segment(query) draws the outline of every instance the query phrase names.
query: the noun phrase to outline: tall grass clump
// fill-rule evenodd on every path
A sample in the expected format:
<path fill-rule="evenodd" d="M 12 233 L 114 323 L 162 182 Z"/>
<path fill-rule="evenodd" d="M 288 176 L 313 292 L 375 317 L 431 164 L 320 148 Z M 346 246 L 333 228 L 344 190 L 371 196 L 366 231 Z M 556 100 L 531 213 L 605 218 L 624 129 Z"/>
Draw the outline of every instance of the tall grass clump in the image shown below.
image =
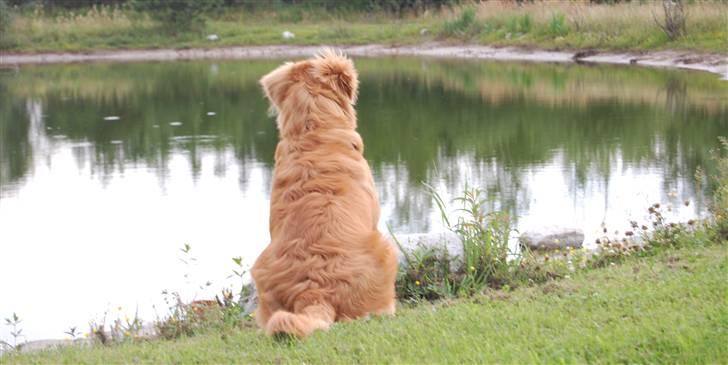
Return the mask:
<path fill-rule="evenodd" d="M 532 18 L 530 14 L 525 14 L 518 16 L 512 16 L 506 19 L 506 29 L 509 33 L 514 34 L 525 34 L 530 32 L 532 27 Z"/>
<path fill-rule="evenodd" d="M 549 22 L 548 27 L 548 33 L 553 36 L 566 36 L 569 32 L 569 28 L 564 14 L 558 12 L 553 14 Z"/>
<path fill-rule="evenodd" d="M 442 32 L 443 36 L 456 36 L 460 37 L 470 35 L 476 31 L 475 26 L 477 25 L 476 18 L 476 10 L 471 7 L 467 7 L 462 9 L 462 10 L 458 17 L 454 19 L 445 21 L 443 25 Z"/>

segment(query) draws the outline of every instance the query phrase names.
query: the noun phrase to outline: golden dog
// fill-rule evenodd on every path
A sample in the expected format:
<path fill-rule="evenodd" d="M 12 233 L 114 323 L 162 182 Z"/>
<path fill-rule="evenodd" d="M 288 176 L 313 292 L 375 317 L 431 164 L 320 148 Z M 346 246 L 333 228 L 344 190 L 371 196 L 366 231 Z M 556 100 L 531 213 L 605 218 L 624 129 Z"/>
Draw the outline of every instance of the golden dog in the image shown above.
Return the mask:
<path fill-rule="evenodd" d="M 334 321 L 362 318 L 370 314 L 393 315 L 395 311 L 395 283 L 398 261 L 395 247 L 378 231 L 379 209 L 378 198 L 368 164 L 363 155 L 363 141 L 356 131 L 357 123 L 354 107 L 358 91 L 357 73 L 351 59 L 327 49 L 314 58 L 295 63 L 286 63 L 262 78 L 260 82 L 276 114 L 280 140 L 276 149 L 270 213 L 270 228 L 271 242 L 254 264 L 252 274 L 260 298 L 255 320 L 268 335 L 283 333 L 303 337 L 318 329 L 328 329 Z"/>

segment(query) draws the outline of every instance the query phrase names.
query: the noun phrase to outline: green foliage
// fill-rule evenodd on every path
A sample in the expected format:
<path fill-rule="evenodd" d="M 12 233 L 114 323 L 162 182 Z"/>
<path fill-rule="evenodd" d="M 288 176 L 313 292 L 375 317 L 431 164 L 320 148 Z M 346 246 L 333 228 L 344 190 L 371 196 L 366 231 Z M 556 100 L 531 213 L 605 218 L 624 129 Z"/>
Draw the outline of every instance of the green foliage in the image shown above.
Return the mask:
<path fill-rule="evenodd" d="M 162 0 L 130 0 L 132 8 L 139 12 L 146 14 L 163 23 L 166 28 L 180 31 L 199 30 L 205 25 L 205 18 L 206 14 L 222 5 L 222 0 L 176 0 L 172 1 Z"/>
<path fill-rule="evenodd" d="M 19 4 L 18 21 L 0 41 L 0 49 L 27 52 L 50 51 L 79 51 L 122 48 L 238 46 L 284 44 L 408 44 L 433 40 L 428 34 L 498 46 L 535 46 L 543 48 L 576 48 L 634 50 L 670 48 L 723 52 L 728 34 L 728 18 L 724 17 L 728 2 L 685 3 L 685 12 L 690 14 L 690 34 L 671 39 L 658 27 L 650 12 L 651 4 L 585 5 L 584 12 L 570 12 L 566 3 L 552 6 L 554 12 L 571 15 L 565 21 L 559 14 L 551 17 L 538 15 L 544 8 L 537 3 L 523 2 L 517 7 L 495 7 L 488 11 L 490 5 L 466 6 L 456 9 L 457 16 L 453 19 L 445 12 L 424 10 L 449 6 L 459 1 L 331 1 L 182 0 L 178 1 L 146 0 L 86 0 L 74 2 L 3 0 L 9 5 Z M 176 17 L 169 14 L 186 13 L 168 10 L 186 4 L 204 8 L 209 1 L 213 1 L 217 10 Z M 190 30 L 199 31 L 207 17 L 206 30 L 221 36 L 219 41 L 212 43 Z M 163 5 L 163 11 L 144 5 L 145 11 L 135 18 L 129 10 L 141 3 Z M 339 35 L 331 30 L 330 23 L 343 20 L 350 31 Z M 280 34 L 284 28 L 296 33 L 295 39 L 285 41 Z M 90 3 L 104 5 L 93 8 L 77 6 Z M 115 13 L 111 19 L 103 13 Z M 406 23 L 400 18 L 408 14 Z"/>
<path fill-rule="evenodd" d="M 11 8 L 5 0 L 0 0 L 0 38 L 5 38 L 10 28 L 13 17 L 13 13 Z"/>
<path fill-rule="evenodd" d="M 524 14 L 519 16 L 511 16 L 507 18 L 505 27 L 508 32 L 512 34 L 525 34 L 530 32 L 532 27 L 532 17 L 528 14 Z"/>
<path fill-rule="evenodd" d="M 471 7 L 465 7 L 458 17 L 452 20 L 444 21 L 442 33 L 447 36 L 463 36 L 472 33 L 477 29 L 475 27 L 476 23 L 476 10 Z"/>
<path fill-rule="evenodd" d="M 569 27 L 566 21 L 564 14 L 560 13 L 554 13 L 551 18 L 548 25 L 548 33 L 553 36 L 566 36 L 569 32 Z"/>
<path fill-rule="evenodd" d="M 714 182 L 716 187 L 713 194 L 713 201 L 711 207 L 715 228 L 714 232 L 714 240 L 723 241 L 728 241 L 728 157 L 725 156 L 728 151 L 728 140 L 724 136 L 719 138 L 721 144 L 720 148 L 714 151 L 715 155 L 714 158 L 717 162 L 717 172 L 714 177 Z M 696 177 L 700 180 L 704 178 L 701 174 Z"/>
<path fill-rule="evenodd" d="M 509 251 L 508 243 L 512 227 L 507 215 L 498 212 L 486 213 L 481 189 L 467 188 L 462 196 L 453 201 L 463 204 L 460 210 L 463 214 L 452 226 L 445 210 L 445 205 L 438 193 L 428 186 L 444 222 L 461 240 L 463 253 L 462 258 L 453 259 L 445 248 L 420 247 L 409 253 L 400 247 L 405 254 L 406 262 L 401 271 L 397 283 L 398 295 L 403 301 L 431 300 L 449 297 L 473 295 L 487 287 L 499 288 L 510 280 L 509 271 L 518 261 L 508 261 Z"/>

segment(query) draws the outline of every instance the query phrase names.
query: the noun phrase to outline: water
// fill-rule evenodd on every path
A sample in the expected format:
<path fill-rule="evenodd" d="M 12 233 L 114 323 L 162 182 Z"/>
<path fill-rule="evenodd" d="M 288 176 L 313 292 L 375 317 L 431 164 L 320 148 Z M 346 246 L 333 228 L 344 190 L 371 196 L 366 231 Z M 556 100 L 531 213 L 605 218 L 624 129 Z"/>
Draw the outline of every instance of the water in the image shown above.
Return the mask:
<path fill-rule="evenodd" d="M 166 313 L 161 290 L 180 291 L 185 299 L 206 298 L 232 284 L 233 257 L 241 255 L 249 266 L 267 243 L 268 203 L 276 130 L 256 80 L 277 65 L 279 61 L 200 62 L 42 66 L 0 70 L 0 319 L 19 313 L 27 339 L 60 338 L 72 325 L 86 331 L 89 320 L 110 322 L 137 313 L 147 320 Z M 407 58 L 356 60 L 361 76 L 358 122 L 382 201 L 382 230 L 389 224 L 397 234 L 443 231 L 438 213 L 422 183 L 432 184 L 447 201 L 469 185 L 484 189 L 488 209 L 510 211 L 520 231 L 555 224 L 582 228 L 592 239 L 605 223 L 610 230 L 627 230 L 629 220 L 644 221 L 647 206 L 658 201 L 671 206 L 675 216 L 685 220 L 705 213 L 710 184 L 694 179 L 696 167 L 711 172 L 710 150 L 718 146 L 717 136 L 728 134 L 728 84 L 711 74 L 625 67 L 502 63 Z M 0 339 L 11 340 L 8 327 L 1 327 Z M 179 250 L 186 243 L 192 248 L 187 255 Z"/>

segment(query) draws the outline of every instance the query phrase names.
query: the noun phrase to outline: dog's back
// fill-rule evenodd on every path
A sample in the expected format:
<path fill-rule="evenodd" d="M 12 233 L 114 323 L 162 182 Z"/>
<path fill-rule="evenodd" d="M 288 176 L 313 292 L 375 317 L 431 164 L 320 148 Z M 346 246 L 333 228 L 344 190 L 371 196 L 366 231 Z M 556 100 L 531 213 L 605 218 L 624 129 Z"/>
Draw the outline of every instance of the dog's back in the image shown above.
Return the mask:
<path fill-rule="evenodd" d="M 316 58 L 293 64 L 285 64 L 264 77 L 260 82 L 278 115 L 278 123 L 281 139 L 277 148 L 271 203 L 270 231 L 272 241 L 255 263 L 252 272 L 259 294 L 258 322 L 269 335 L 282 332 L 304 337 L 317 329 L 327 329 L 335 320 L 360 318 L 369 314 L 394 314 L 394 284 L 397 268 L 396 250 L 376 229 L 379 216 L 378 199 L 369 167 L 363 156 L 363 144 L 356 130 L 356 116 L 352 105 L 356 99 L 358 84 L 356 72 L 350 60 L 331 51 Z"/>

